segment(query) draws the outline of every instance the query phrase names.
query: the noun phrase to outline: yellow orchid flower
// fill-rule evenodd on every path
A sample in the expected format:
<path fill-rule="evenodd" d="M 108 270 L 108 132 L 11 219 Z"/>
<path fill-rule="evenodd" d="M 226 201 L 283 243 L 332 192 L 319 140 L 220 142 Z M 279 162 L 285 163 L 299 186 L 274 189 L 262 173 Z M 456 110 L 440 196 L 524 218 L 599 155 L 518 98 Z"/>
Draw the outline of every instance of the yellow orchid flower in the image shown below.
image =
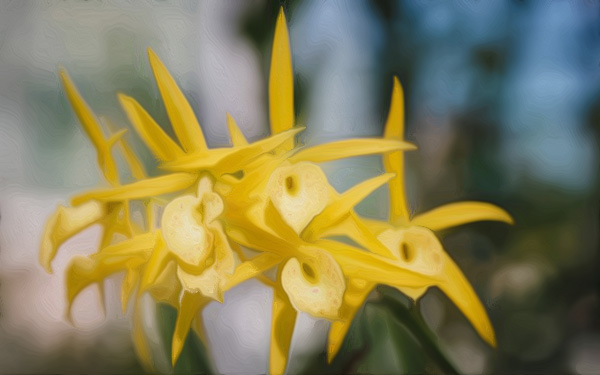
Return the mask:
<path fill-rule="evenodd" d="M 223 301 L 226 291 L 253 277 L 274 288 L 269 373 L 285 373 L 294 326 L 299 311 L 332 321 L 328 350 L 330 360 L 337 353 L 354 315 L 375 284 L 391 285 L 416 299 L 429 287 L 436 284 L 459 306 L 481 335 L 493 344 L 493 332 L 482 305 L 458 268 L 448 256 L 432 231 L 478 220 L 512 221 L 503 210 L 485 203 L 469 202 L 447 205 L 410 219 L 404 195 L 402 152 L 416 148 L 403 140 L 401 88 L 396 80 L 384 138 L 348 139 L 310 147 L 297 146 L 294 136 L 304 128 L 295 125 L 292 64 L 286 20 L 282 9 L 276 23 L 269 79 L 269 111 L 272 136 L 249 144 L 232 117 L 226 114 L 232 147 L 209 148 L 192 108 L 169 72 L 153 51 L 148 50 L 150 64 L 176 138 L 172 139 L 136 100 L 124 94 L 118 94 L 119 101 L 137 134 L 156 158 L 161 175 L 149 178 L 123 136 L 109 120 L 98 120 L 63 69 L 60 74 L 68 99 L 98 153 L 98 165 L 110 186 L 86 192 L 71 198 L 71 207 L 60 207 L 48 220 L 41 244 L 40 263 L 51 273 L 51 263 L 63 241 L 97 223 L 104 228 L 98 251 L 89 257 L 76 256 L 66 270 L 68 310 L 76 296 L 91 283 L 100 285 L 109 274 L 124 272 L 121 294 L 123 311 L 134 295 L 133 339 L 140 359 L 151 370 L 153 360 L 142 329 L 140 297 L 147 292 L 158 302 L 168 303 L 178 311 L 170 355 L 174 366 L 191 327 L 203 338 L 201 311 L 210 301 Z M 382 154 L 386 173 L 362 182 L 342 193 L 332 188 L 318 163 L 350 157 Z M 360 218 L 354 211 L 356 204 L 388 182 L 391 190 L 390 223 Z M 112 151 L 116 144 L 136 181 L 122 185 Z M 130 201 L 140 201 L 147 206 L 142 222 L 132 219 Z M 359 246 L 349 245 L 326 237 L 343 234 Z M 262 274 L 277 267 L 275 281 Z M 258 252 L 250 258 L 241 246 Z M 162 217 L 154 217 L 157 206 L 162 208 Z M 113 134 L 106 137 L 101 123 Z"/>
<path fill-rule="evenodd" d="M 390 222 L 362 219 L 353 214 L 336 227 L 325 228 L 320 226 L 321 235 L 345 234 L 370 250 L 393 258 L 403 267 L 428 277 L 428 282 L 415 288 L 407 285 L 397 288 L 408 296 L 416 300 L 422 296 L 429 287 L 438 285 L 466 316 L 483 339 L 491 345 L 495 346 L 494 331 L 484 308 L 467 279 L 446 252 L 433 232 L 476 221 L 498 221 L 512 224 L 513 220 L 509 214 L 501 208 L 485 202 L 461 202 L 449 204 L 411 218 L 405 193 L 403 154 L 400 150 L 383 155 L 383 161 L 386 172 L 395 174 L 389 182 L 390 194 Z M 375 285 L 361 278 L 350 283 L 344 298 L 345 303 L 343 319 L 333 322 L 329 335 L 328 352 L 328 359 L 330 363 L 339 351 L 353 318 Z M 398 80 L 395 76 L 390 109 L 385 127 L 384 139 L 403 140 L 404 122 L 403 91 Z"/>

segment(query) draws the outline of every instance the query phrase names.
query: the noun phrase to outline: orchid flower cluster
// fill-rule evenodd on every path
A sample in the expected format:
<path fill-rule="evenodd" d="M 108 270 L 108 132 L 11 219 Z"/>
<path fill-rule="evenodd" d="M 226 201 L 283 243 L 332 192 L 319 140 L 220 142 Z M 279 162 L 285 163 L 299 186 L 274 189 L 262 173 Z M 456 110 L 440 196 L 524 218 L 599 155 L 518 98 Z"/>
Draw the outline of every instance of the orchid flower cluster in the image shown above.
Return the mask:
<path fill-rule="evenodd" d="M 81 124 L 97 150 L 98 164 L 109 187 L 73 196 L 70 206 L 60 206 L 48 220 L 41 244 L 40 261 L 49 273 L 58 248 L 69 238 L 96 223 L 103 227 L 99 250 L 91 256 L 75 256 L 66 270 L 68 312 L 77 294 L 93 283 L 101 287 L 106 276 L 124 271 L 121 294 L 122 311 L 134 303 L 133 337 L 140 360 L 151 366 L 152 360 L 141 322 L 140 298 L 149 293 L 155 301 L 172 305 L 178 313 L 172 340 L 171 358 L 174 365 L 191 328 L 203 338 L 202 308 L 212 301 L 223 302 L 228 290 L 254 277 L 273 289 L 270 359 L 270 374 L 284 373 L 295 322 L 300 311 L 332 322 L 326 350 L 330 361 L 336 356 L 355 315 L 376 284 L 391 285 L 416 301 L 429 287 L 437 286 L 459 307 L 485 342 L 495 346 L 494 332 L 485 310 L 468 281 L 443 248 L 434 232 L 481 219 L 512 223 L 511 217 L 502 209 L 484 202 L 452 203 L 412 217 L 405 197 L 403 152 L 416 148 L 403 140 L 403 92 L 395 77 L 390 109 L 382 138 L 348 139 L 306 148 L 296 143 L 296 135 L 304 129 L 295 124 L 292 63 L 285 15 L 281 10 L 276 23 L 269 80 L 270 137 L 249 144 L 229 113 L 226 118 L 232 146 L 210 149 L 190 105 L 159 58 L 149 49 L 149 60 L 172 127 L 177 139 L 172 139 L 135 99 L 119 93 L 119 101 L 134 129 L 157 160 L 161 176 L 150 177 L 116 126 L 92 112 L 64 70 L 59 73 L 67 96 Z M 341 193 L 330 185 L 319 164 L 341 158 L 381 154 L 386 173 L 365 181 Z M 385 221 L 364 218 L 355 213 L 354 206 L 385 183 L 390 187 L 390 219 Z M 119 151 L 135 182 L 123 183 L 112 151 Z M 141 220 L 131 212 L 134 203 L 145 207 Z"/>

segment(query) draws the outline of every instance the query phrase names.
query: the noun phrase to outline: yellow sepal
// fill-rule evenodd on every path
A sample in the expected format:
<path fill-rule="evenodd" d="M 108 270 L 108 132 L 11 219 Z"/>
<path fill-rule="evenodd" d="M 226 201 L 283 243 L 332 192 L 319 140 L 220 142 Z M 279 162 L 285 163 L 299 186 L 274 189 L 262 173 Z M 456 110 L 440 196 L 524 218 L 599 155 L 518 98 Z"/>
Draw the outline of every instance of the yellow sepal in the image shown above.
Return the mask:
<path fill-rule="evenodd" d="M 269 366 L 269 374 L 274 375 L 281 375 L 285 373 L 288 357 L 297 316 L 297 312 L 290 302 L 285 292 L 281 287 L 281 282 L 279 281 L 274 289 L 273 298 L 270 351 Z"/>
<path fill-rule="evenodd" d="M 191 323 L 203 306 L 210 301 L 200 293 L 191 293 L 184 291 L 181 299 L 173 336 L 171 354 L 172 365 L 175 366 L 176 363 L 183 348 L 184 343 L 190 329 Z"/>
<path fill-rule="evenodd" d="M 197 179 L 197 175 L 189 173 L 174 173 L 172 174 L 142 180 L 129 184 L 106 189 L 91 191 L 81 194 L 72 198 L 71 203 L 76 206 L 93 199 L 105 202 L 111 202 L 140 199 L 151 197 L 158 195 L 171 193 L 183 190 L 192 185 Z"/>
<path fill-rule="evenodd" d="M 350 139 L 332 142 L 302 149 L 289 158 L 290 162 L 308 161 L 318 163 L 331 161 L 339 159 L 376 154 L 383 154 L 394 151 L 403 150 L 412 150 L 417 148 L 413 145 L 404 141 L 375 138 L 372 139 L 364 138 L 358 139 Z"/>
<path fill-rule="evenodd" d="M 47 272 L 52 273 L 51 263 L 62 243 L 72 236 L 102 219 L 107 213 L 107 209 L 106 205 L 96 201 L 91 201 L 76 207 L 68 207 L 60 206 L 52 216 L 47 221 L 42 239 L 41 248 L 39 256 L 40 264 L 45 268 Z"/>
<path fill-rule="evenodd" d="M 291 129 L 294 125 L 294 104 L 293 77 L 291 55 L 288 30 L 285 15 L 282 8 L 280 8 L 275 29 L 273 44 L 269 81 L 269 109 L 271 129 L 271 134 L 276 134 Z M 286 151 L 293 148 L 294 144 L 293 140 L 288 140 L 281 146 Z"/>
<path fill-rule="evenodd" d="M 118 97 L 122 107 L 136 131 L 153 154 L 159 159 L 165 161 L 171 160 L 183 156 L 184 154 L 180 147 L 174 142 L 154 120 L 136 100 L 123 94 L 119 94 Z"/>
<path fill-rule="evenodd" d="M 196 117 L 189 103 L 164 65 L 152 50 L 148 47 L 148 55 L 151 66 L 160 92 L 172 126 L 179 141 L 186 152 L 190 152 L 203 151 L 207 149 L 205 139 Z"/>
<path fill-rule="evenodd" d="M 411 220 L 411 224 L 426 227 L 434 231 L 438 231 L 469 223 L 480 221 L 498 221 L 510 224 L 514 224 L 514 220 L 506 211 L 499 207 L 489 203 L 469 201 L 447 204 L 418 215 Z"/>

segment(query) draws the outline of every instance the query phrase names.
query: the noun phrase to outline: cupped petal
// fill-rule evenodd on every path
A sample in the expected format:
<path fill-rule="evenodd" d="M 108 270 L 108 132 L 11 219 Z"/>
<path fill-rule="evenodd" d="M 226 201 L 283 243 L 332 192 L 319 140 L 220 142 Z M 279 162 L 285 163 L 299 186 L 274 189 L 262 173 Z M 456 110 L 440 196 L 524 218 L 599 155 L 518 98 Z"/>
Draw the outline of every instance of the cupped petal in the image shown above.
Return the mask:
<path fill-rule="evenodd" d="M 276 134 L 291 129 L 294 125 L 294 102 L 293 79 L 292 64 L 288 30 L 285 15 L 282 7 L 279 12 L 277 19 L 274 36 L 269 79 L 269 110 L 271 129 L 272 134 Z M 289 150 L 293 148 L 294 144 L 293 140 L 287 140 L 283 145 L 284 150 Z"/>
<path fill-rule="evenodd" d="M 164 240 L 169 249 L 180 261 L 188 263 L 191 266 L 199 266 L 212 252 L 213 236 L 205 225 L 202 200 L 192 195 L 185 195 L 172 200 L 165 208 L 161 220 L 161 226 Z"/>
<path fill-rule="evenodd" d="M 417 225 L 426 227 L 434 231 L 438 231 L 469 223 L 480 221 L 498 221 L 510 224 L 514 224 L 513 218 L 503 209 L 490 203 L 471 201 L 463 201 L 444 205 L 416 216 L 411 221 L 411 225 Z"/>
<path fill-rule="evenodd" d="M 191 186 L 197 179 L 197 175 L 189 173 L 175 173 L 139 181 L 129 184 L 106 189 L 91 191 L 81 194 L 72 198 L 71 203 L 76 206 L 93 199 L 103 202 L 116 202 L 126 200 L 131 200 L 142 199 L 175 192 L 183 190 Z"/>
<path fill-rule="evenodd" d="M 51 263 L 55 256 L 61 244 L 69 238 L 79 232 L 101 220 L 107 213 L 107 206 L 97 201 L 90 201 L 77 207 L 68 207 L 60 206 L 54 214 L 47 221 L 42 239 L 41 247 L 39 257 L 40 264 L 45 268 L 47 272 L 52 273 Z"/>
<path fill-rule="evenodd" d="M 134 128 L 151 152 L 159 159 L 165 161 L 172 160 L 183 156 L 184 152 L 180 148 L 164 131 L 135 99 L 120 93 L 118 97 L 122 107 Z"/>
<path fill-rule="evenodd" d="M 323 318 L 331 320 L 336 320 L 340 318 L 339 311 L 342 304 L 346 284 L 343 272 L 335 260 L 325 251 L 317 251 L 312 257 L 290 258 L 283 267 L 281 274 L 282 286 L 294 307 L 299 311 L 305 312 L 317 318 Z"/>
<path fill-rule="evenodd" d="M 152 50 L 148 48 L 148 56 L 157 84 L 174 131 L 185 152 L 203 151 L 207 149 L 205 139 L 194 112 L 189 103 L 164 65 Z"/>
<path fill-rule="evenodd" d="M 400 150 L 412 150 L 417 148 L 415 146 L 407 142 L 397 140 L 374 138 L 359 138 L 355 139 L 350 139 L 332 142 L 301 149 L 288 159 L 292 162 L 296 162 L 305 161 L 318 163 L 331 161 L 345 158 L 378 154 L 383 154 Z"/>
<path fill-rule="evenodd" d="M 332 196 L 332 190 L 323 171 L 317 165 L 304 162 L 283 166 L 274 170 L 270 177 L 266 190 L 269 198 L 283 219 L 296 233 L 300 233 L 313 218 L 323 210 L 330 201 Z"/>

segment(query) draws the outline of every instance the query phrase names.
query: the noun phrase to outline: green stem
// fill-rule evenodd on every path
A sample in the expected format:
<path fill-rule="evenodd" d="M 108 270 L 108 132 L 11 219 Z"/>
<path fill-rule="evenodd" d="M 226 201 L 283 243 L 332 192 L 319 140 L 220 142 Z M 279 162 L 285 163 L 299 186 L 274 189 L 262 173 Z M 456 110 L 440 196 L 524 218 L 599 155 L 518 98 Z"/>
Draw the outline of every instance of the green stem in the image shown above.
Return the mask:
<path fill-rule="evenodd" d="M 446 374 L 458 375 L 459 372 L 451 361 L 447 357 L 440 347 L 439 343 L 436 337 L 424 321 L 418 310 L 414 304 L 407 306 L 402 303 L 388 293 L 382 290 L 381 297 L 381 302 L 393 309 L 396 315 L 401 322 L 415 337 L 429 356 L 433 359 L 443 373 Z"/>

